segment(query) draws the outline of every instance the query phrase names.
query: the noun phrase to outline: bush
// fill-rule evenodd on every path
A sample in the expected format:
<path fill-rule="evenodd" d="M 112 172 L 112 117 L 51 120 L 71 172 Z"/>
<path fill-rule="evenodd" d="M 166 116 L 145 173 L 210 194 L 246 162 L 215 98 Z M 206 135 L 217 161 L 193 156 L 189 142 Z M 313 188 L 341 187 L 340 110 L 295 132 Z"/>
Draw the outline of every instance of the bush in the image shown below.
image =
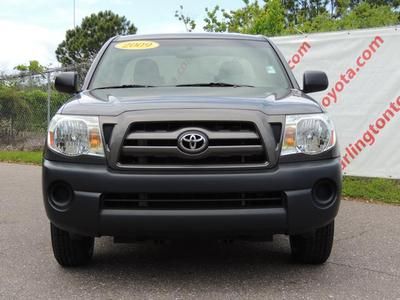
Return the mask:
<path fill-rule="evenodd" d="M 45 86 L 35 86 L 31 87 L 11 85 L 10 86 L 0 85 L 0 148 L 6 148 L 11 146 L 12 148 L 23 149 L 27 147 L 33 149 L 37 149 L 41 147 L 43 143 L 47 126 L 48 104 L 48 94 Z M 50 117 L 52 117 L 63 104 L 68 100 L 69 96 L 58 92 L 52 89 L 50 100 Z"/>
<path fill-rule="evenodd" d="M 0 137 L 7 136 L 16 136 L 22 131 L 26 130 L 29 126 L 28 120 L 29 120 L 32 114 L 31 109 L 27 102 L 24 99 L 22 92 L 9 87 L 0 87 Z"/>

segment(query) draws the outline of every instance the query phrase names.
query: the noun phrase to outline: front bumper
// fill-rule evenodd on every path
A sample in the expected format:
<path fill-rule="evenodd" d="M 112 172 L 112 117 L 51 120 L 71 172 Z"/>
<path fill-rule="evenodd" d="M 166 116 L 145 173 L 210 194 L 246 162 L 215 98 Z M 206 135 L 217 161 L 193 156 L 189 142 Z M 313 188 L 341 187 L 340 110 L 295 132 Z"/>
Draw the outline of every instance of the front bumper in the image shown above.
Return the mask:
<path fill-rule="evenodd" d="M 327 224 L 335 218 L 339 209 L 341 185 L 341 172 L 339 158 L 325 160 L 279 164 L 277 168 L 254 171 L 191 173 L 130 173 L 111 170 L 104 165 L 78 164 L 45 160 L 43 164 L 43 187 L 44 203 L 47 215 L 51 222 L 62 229 L 78 234 L 92 236 L 109 236 L 147 238 L 165 238 L 177 235 L 184 236 L 199 234 L 224 236 L 228 237 L 269 235 L 278 233 L 293 234 L 306 233 Z M 197 193 L 205 192 L 209 193 L 236 192 L 282 192 L 285 196 L 285 207 L 232 209 L 102 209 L 101 200 L 104 193 Z M 67 209 L 59 210 L 49 203 L 48 189 L 56 182 L 64 182 L 70 185 L 73 191 L 73 199 Z M 318 206 L 313 199 L 313 187 L 319 180 L 330 180 L 336 187 L 335 199 L 326 207 Z"/>

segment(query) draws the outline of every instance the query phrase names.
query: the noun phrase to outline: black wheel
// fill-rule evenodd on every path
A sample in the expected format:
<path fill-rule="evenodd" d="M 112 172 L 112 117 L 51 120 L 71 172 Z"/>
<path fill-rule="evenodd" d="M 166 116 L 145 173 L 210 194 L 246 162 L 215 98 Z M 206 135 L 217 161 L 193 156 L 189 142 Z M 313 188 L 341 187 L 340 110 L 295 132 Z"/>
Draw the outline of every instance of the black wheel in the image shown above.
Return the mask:
<path fill-rule="evenodd" d="M 293 258 L 298 262 L 310 264 L 321 264 L 325 262 L 330 255 L 333 243 L 334 231 L 334 221 L 325 226 L 316 230 L 314 233 L 307 235 L 294 235 L 290 236 L 290 242 L 292 253 Z"/>
<path fill-rule="evenodd" d="M 53 252 L 56 259 L 59 264 L 64 267 L 70 267 L 83 265 L 89 262 L 93 256 L 94 242 L 94 237 L 89 237 L 71 236 L 68 232 L 60 229 L 51 223 L 51 235 Z"/>

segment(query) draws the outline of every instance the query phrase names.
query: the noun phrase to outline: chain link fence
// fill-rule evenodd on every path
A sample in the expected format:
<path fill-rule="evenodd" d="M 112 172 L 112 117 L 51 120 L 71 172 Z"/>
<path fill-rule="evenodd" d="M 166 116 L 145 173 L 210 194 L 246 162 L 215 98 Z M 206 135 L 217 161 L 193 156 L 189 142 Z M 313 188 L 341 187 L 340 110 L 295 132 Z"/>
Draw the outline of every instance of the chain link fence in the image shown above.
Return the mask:
<path fill-rule="evenodd" d="M 25 72 L 18 75 L 10 76 L 0 76 L 0 150 L 39 150 L 43 148 L 47 130 L 48 124 L 51 119 L 58 110 L 71 96 L 69 95 L 57 92 L 54 88 L 54 82 L 55 76 L 61 72 L 68 71 L 77 71 L 81 84 L 90 65 L 87 63 L 81 65 L 65 67 L 61 68 L 49 69 L 42 73 L 36 74 Z"/>

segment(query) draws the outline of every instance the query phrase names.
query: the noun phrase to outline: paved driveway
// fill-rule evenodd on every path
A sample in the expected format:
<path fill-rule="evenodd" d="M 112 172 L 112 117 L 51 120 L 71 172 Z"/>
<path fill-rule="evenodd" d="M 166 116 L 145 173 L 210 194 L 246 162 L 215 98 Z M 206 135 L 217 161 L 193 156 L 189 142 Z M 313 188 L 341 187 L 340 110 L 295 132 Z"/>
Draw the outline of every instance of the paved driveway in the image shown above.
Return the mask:
<path fill-rule="evenodd" d="M 42 205 L 40 181 L 41 171 L 40 167 L 6 164 L 0 164 L 0 299 L 18 298 L 45 299 L 98 298 L 115 299 L 120 298 L 177 299 L 198 298 L 202 299 L 241 298 L 256 299 L 299 298 L 322 299 L 334 298 L 347 299 L 400 299 L 400 207 L 385 205 L 371 205 L 355 202 L 343 201 L 337 224 L 333 254 L 324 266 L 307 266 L 294 264 L 290 261 L 288 239 L 283 236 L 277 236 L 273 243 L 249 243 L 239 242 L 231 244 L 211 243 L 186 245 L 182 243 L 159 245 L 148 243 L 132 245 L 114 244 L 109 237 L 96 240 L 94 262 L 85 268 L 61 269 L 52 257 L 48 223 Z"/>

